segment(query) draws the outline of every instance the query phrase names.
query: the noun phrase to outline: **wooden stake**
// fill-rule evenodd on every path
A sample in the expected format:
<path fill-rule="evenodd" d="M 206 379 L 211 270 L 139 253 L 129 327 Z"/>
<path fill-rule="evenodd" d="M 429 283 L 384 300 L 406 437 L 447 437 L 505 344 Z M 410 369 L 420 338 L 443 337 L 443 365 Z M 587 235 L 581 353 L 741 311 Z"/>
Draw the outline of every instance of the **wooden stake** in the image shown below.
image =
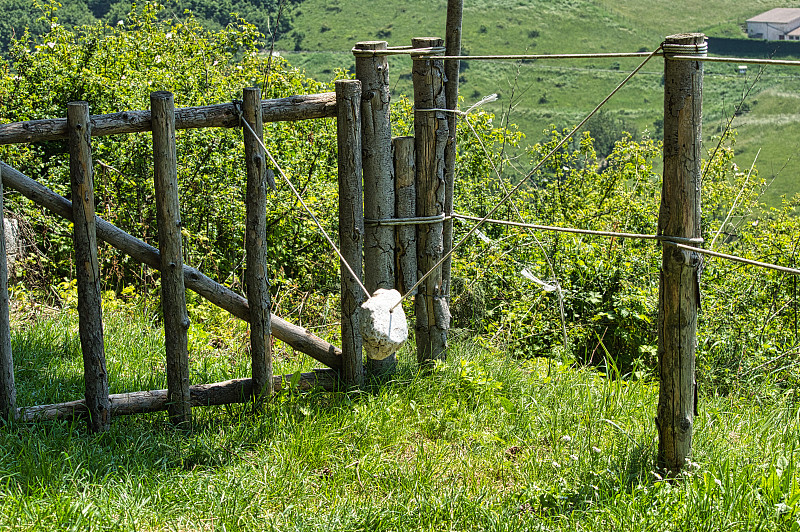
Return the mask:
<path fill-rule="evenodd" d="M 9 310 L 7 254 L 5 240 L 4 205 L 2 179 L 4 167 L 0 166 L 0 417 L 7 419 L 16 418 L 16 394 L 11 339 Z"/>
<path fill-rule="evenodd" d="M 414 136 L 397 137 L 392 140 L 395 175 L 395 210 L 397 218 L 412 218 L 416 217 L 415 165 Z M 396 227 L 396 278 L 395 287 L 401 294 L 405 294 L 417 282 L 416 231 L 416 225 L 402 225 Z"/>
<path fill-rule="evenodd" d="M 693 418 L 696 407 L 695 357 L 697 312 L 700 304 L 699 271 L 701 260 L 698 254 L 672 246 L 665 242 L 663 246 L 659 289 L 658 356 L 660 389 L 656 423 L 659 436 L 658 461 L 660 466 L 674 475 L 683 468 L 691 450 Z M 700 238 L 701 140 L 701 125 L 703 62 L 671 61 L 665 52 L 664 149 L 664 170 L 658 234 L 686 238 Z M 703 34 L 684 34 L 667 37 L 665 44 L 691 45 L 702 44 L 706 38 Z"/>
<path fill-rule="evenodd" d="M 79 331 L 83 358 L 86 402 L 89 413 L 88 425 L 91 432 L 109 430 L 111 413 L 104 346 L 101 294 L 95 223 L 95 204 L 93 190 L 93 165 L 91 151 L 91 124 L 89 120 L 89 107 L 87 102 L 72 102 L 67 105 L 67 115 L 69 138 L 71 186 L 73 200 L 73 228 L 78 297 Z"/>
<path fill-rule="evenodd" d="M 444 109 L 445 101 L 443 88 L 444 74 L 442 61 L 429 57 L 417 57 L 413 62 L 416 177 L 417 216 L 436 216 L 444 213 L 445 196 L 444 153 L 449 134 L 447 118 L 442 111 L 425 111 L 433 108 Z M 437 359 L 445 359 L 450 315 L 443 283 L 441 267 L 420 286 L 415 300 L 417 356 L 419 364 L 426 364 Z M 419 275 L 426 274 L 443 255 L 443 223 L 417 225 L 417 258 Z M 421 48 L 443 46 L 441 38 L 412 38 L 412 48 Z"/>
<path fill-rule="evenodd" d="M 360 56 L 355 53 L 356 78 L 361 81 L 363 98 L 361 104 L 363 184 L 364 194 L 364 218 L 372 220 L 385 220 L 395 218 L 395 192 L 392 159 L 389 78 L 387 57 L 378 55 Z M 366 224 L 364 239 L 364 269 L 365 285 L 370 294 L 379 288 L 390 289 L 394 287 L 394 226 Z M 394 354 L 381 361 L 373 360 L 368 361 L 369 372 L 377 375 L 391 373 L 396 365 L 396 358 Z M 385 50 L 388 46 L 386 41 L 366 41 L 355 44 L 355 50 Z"/>
<path fill-rule="evenodd" d="M 246 279 L 248 301 L 250 309 L 250 343 L 254 392 L 256 397 L 269 397 L 273 394 L 272 383 L 271 331 L 270 296 L 267 269 L 266 215 L 267 201 L 267 185 L 265 152 L 249 129 L 244 127 L 244 140 L 247 176 L 246 225 L 246 237 L 245 242 L 247 266 L 245 275 Z M 260 89 L 256 87 L 244 88 L 243 97 L 243 117 L 257 134 L 263 140 L 263 123 L 260 111 L 261 104 Z"/>
<path fill-rule="evenodd" d="M 271 319 L 272 331 L 275 337 L 297 350 L 332 368 L 341 368 L 341 350 L 303 328 L 272 314 Z M 183 265 L 183 274 L 186 287 L 240 319 L 250 322 L 249 306 L 245 298 L 211 279 L 195 268 Z M 68 220 L 73 220 L 72 206 L 71 202 L 2 162 L 0 162 L 3 174 L 2 178 L 5 185 L 21 193 L 35 203 Z M 96 229 L 98 238 L 129 255 L 135 260 L 157 270 L 161 270 L 161 257 L 159 250 L 132 236 L 99 217 L 96 217 Z"/>
<path fill-rule="evenodd" d="M 158 222 L 159 245 L 161 256 L 161 283 L 169 398 L 168 410 L 171 421 L 178 426 L 191 424 L 191 408 L 189 387 L 188 338 L 189 319 L 185 301 L 185 290 L 183 272 L 180 208 L 178 191 L 173 94 L 168 92 L 156 92 L 151 94 L 156 203 Z"/>
<path fill-rule="evenodd" d="M 454 209 L 454 188 L 456 155 L 457 117 L 455 113 L 448 113 L 447 118 L 449 135 L 445 151 L 445 194 L 444 211 L 449 217 Z M 446 49 L 445 54 L 449 56 L 459 56 L 461 52 L 461 43 L 463 4 L 463 0 L 448 0 L 447 9 L 445 43 Z M 444 65 L 445 71 L 445 92 L 446 108 L 456 110 L 458 106 L 460 60 L 447 60 Z M 444 254 L 449 253 L 453 245 L 453 218 L 444 221 L 443 228 L 443 234 Z M 453 259 L 449 257 L 442 266 L 443 290 L 450 304 L 451 268 Z"/>
<path fill-rule="evenodd" d="M 364 236 L 361 151 L 361 82 L 357 80 L 341 80 L 335 82 L 338 110 L 337 130 L 339 186 L 339 224 L 340 250 L 344 258 L 358 277 L 362 278 L 362 249 Z M 363 386 L 364 374 L 359 314 L 360 306 L 365 299 L 365 295 L 358 283 L 342 264 L 341 271 L 341 322 L 342 344 L 342 376 L 345 383 L 351 386 Z"/>

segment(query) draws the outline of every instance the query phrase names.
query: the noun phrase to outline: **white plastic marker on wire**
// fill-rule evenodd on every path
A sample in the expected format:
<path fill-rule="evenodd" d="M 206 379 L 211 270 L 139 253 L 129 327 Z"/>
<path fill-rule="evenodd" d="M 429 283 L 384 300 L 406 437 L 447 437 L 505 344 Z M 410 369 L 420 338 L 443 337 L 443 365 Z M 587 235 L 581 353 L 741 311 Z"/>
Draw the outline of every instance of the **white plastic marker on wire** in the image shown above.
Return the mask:
<path fill-rule="evenodd" d="M 661 50 L 662 45 L 660 45 L 652 52 L 607 96 L 567 135 L 514 187 L 478 222 L 474 225 L 472 229 L 456 244 L 426 273 L 406 293 L 392 308 L 391 311 L 398 306 L 410 295 L 438 268 L 471 236 L 512 196 L 542 167 L 547 160 L 551 157 L 594 115 L 636 74 L 644 67 L 647 62 Z"/>
<path fill-rule="evenodd" d="M 361 288 L 369 300 L 371 295 L 347 262 L 340 251 L 311 210 L 304 201 L 302 197 L 292 183 L 288 178 L 269 150 L 250 125 L 243 117 L 240 121 L 245 125 L 261 147 L 262 147 L 272 163 L 280 175 L 289 187 L 297 199 L 311 217 L 324 237 L 340 259 L 342 263 Z"/>

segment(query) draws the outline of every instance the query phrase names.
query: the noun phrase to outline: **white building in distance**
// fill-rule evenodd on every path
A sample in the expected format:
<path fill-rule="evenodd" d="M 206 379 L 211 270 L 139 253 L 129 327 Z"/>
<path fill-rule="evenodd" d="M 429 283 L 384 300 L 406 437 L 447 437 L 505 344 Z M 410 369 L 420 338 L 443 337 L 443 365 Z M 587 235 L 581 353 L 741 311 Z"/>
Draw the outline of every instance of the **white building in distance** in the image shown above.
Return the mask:
<path fill-rule="evenodd" d="M 770 41 L 791 40 L 800 41 L 800 31 L 793 31 L 800 28 L 800 8 L 775 8 L 747 20 L 747 33 L 749 38 L 758 39 L 762 39 Z"/>

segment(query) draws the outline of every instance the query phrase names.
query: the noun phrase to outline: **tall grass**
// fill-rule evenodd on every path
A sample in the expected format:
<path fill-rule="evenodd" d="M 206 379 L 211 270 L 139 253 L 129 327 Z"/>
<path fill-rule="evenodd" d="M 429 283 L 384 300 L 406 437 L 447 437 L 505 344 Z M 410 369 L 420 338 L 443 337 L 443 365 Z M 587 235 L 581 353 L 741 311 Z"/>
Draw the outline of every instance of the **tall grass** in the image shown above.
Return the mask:
<path fill-rule="evenodd" d="M 245 405 L 195 409 L 195 427 L 186 433 L 173 430 L 163 413 L 115 419 L 108 434 L 89 435 L 79 423 L 6 424 L 0 428 L 0 529 L 129 530 L 486 530 L 731 529 L 794 529 L 799 492 L 797 471 L 798 407 L 794 392 L 702 398 L 696 423 L 693 459 L 685 476 L 672 482 L 661 479 L 653 466 L 657 443 L 653 420 L 658 387 L 649 376 L 635 380 L 554 361 L 522 360 L 464 337 L 453 347 L 450 358 L 428 374 L 418 374 L 413 359 L 413 344 L 404 348 L 398 373 L 389 382 L 373 383 L 361 392 L 280 394 L 257 416 Z M 81 381 L 74 314 L 66 311 L 20 325 L 13 336 L 21 405 L 70 399 L 80 396 Z M 105 311 L 108 349 L 118 361 L 110 365 L 114 389 L 134 389 L 161 382 L 162 335 L 152 312 L 118 305 Z M 236 362 L 207 367 L 206 378 L 218 380 L 239 374 L 247 364 L 234 335 L 227 338 L 229 347 L 214 356 Z M 297 358 L 284 358 L 278 371 L 302 367 Z"/>

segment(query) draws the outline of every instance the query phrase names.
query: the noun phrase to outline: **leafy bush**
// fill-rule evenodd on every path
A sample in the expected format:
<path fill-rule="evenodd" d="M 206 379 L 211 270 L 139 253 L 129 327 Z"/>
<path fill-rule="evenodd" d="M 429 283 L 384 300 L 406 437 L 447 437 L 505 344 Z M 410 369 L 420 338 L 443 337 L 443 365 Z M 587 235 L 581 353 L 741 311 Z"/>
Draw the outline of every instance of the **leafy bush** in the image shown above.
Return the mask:
<path fill-rule="evenodd" d="M 260 36 L 254 27 L 242 21 L 218 31 L 206 31 L 193 16 L 183 21 L 164 17 L 160 6 L 148 5 L 131 12 L 123 24 L 108 26 L 101 23 L 70 30 L 56 24 L 38 40 L 28 35 L 15 42 L 0 70 L 1 121 L 10 122 L 65 116 L 66 103 L 75 100 L 88 100 L 92 114 L 149 108 L 149 93 L 159 90 L 173 91 L 177 107 L 216 104 L 241 98 L 241 88 L 265 83 L 268 57 L 258 52 Z M 235 286 L 243 276 L 243 260 L 245 171 L 241 134 L 237 128 L 178 131 L 177 139 L 185 260 L 220 281 Z M 137 237 L 157 245 L 150 133 L 93 138 L 96 200 L 99 215 Z M 331 252 L 285 187 L 269 195 L 268 222 L 271 247 L 268 258 L 276 292 L 282 285 L 332 292 L 338 285 L 337 262 L 331 259 Z M 335 128 L 331 120 L 265 124 L 266 143 L 315 210 L 329 214 L 321 217 L 334 234 L 335 224 L 336 166 Z M 72 255 L 71 227 L 14 194 L 8 200 L 8 207 L 31 223 L 40 239 L 37 269 L 44 280 L 71 276 Z M 6 162 L 66 197 L 70 196 L 68 150 L 65 141 L 4 147 L 2 157 Z M 330 86 L 311 80 L 274 56 L 264 98 L 329 91 Z M 119 289 L 133 281 L 153 284 L 154 278 L 129 258 L 108 247 L 101 248 L 100 258 L 107 288 Z"/>

